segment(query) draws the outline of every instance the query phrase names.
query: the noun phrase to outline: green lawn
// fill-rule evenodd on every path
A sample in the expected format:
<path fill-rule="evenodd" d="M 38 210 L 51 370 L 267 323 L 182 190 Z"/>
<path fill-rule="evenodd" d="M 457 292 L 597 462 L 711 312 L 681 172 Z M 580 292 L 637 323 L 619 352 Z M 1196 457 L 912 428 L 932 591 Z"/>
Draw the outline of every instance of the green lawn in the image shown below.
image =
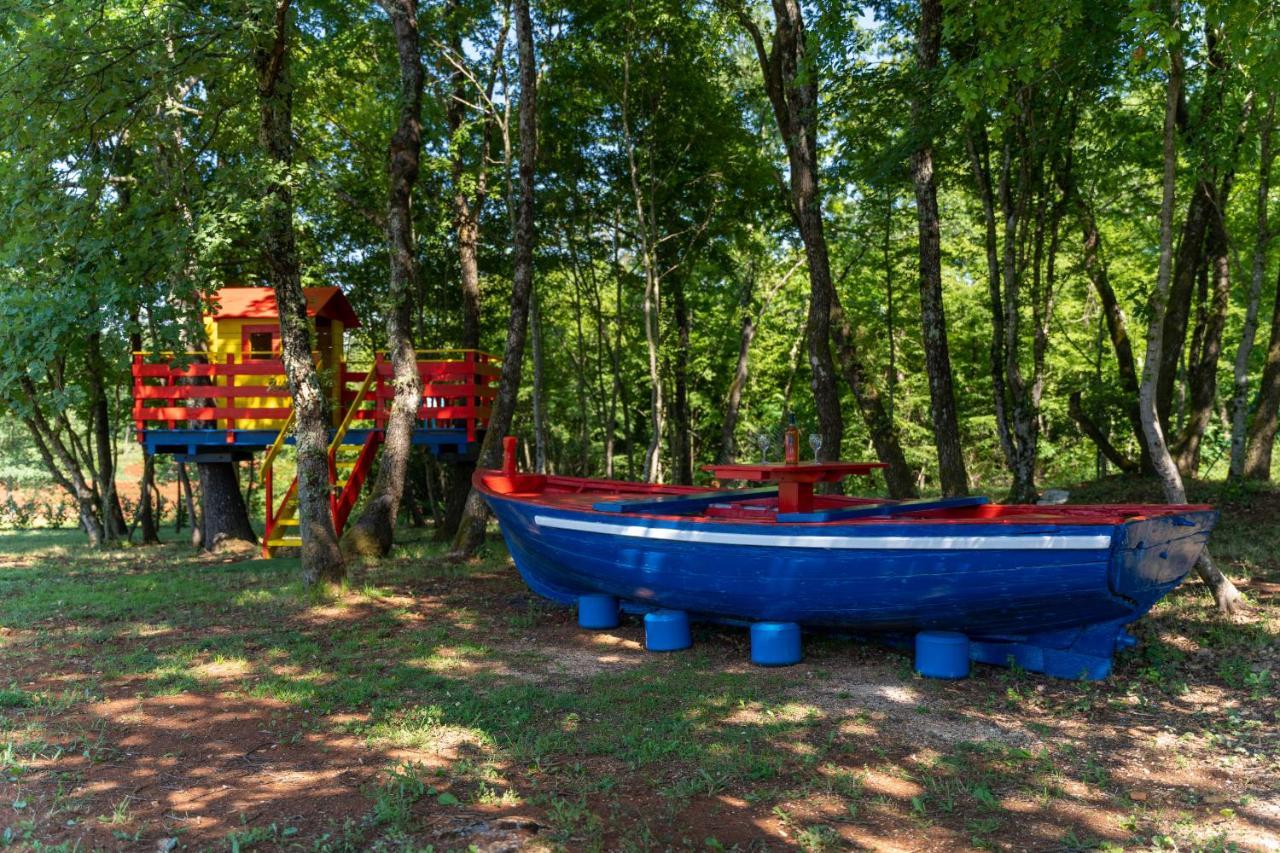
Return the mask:
<path fill-rule="evenodd" d="M 295 560 L 241 561 L 196 556 L 182 543 L 93 554 L 74 532 L 0 533 L 0 844 L 23 849 L 501 849 L 503 845 L 553 849 L 843 849 L 847 847 L 1070 849 L 1263 847 L 1280 834 L 1280 746 L 1276 675 L 1280 633 L 1271 585 L 1280 579 L 1279 499 L 1273 491 L 1229 494 L 1214 490 L 1225 520 L 1215 539 L 1216 556 L 1233 575 L 1249 578 L 1257 612 L 1235 623 L 1218 617 L 1196 583 L 1187 585 L 1137 627 L 1141 642 L 1106 683 L 1084 685 L 983 666 L 961 684 L 920 680 L 903 653 L 832 639 L 808 640 L 802 666 L 766 671 L 748 666 L 743 631 L 701 628 L 689 653 L 645 654 L 638 622 L 599 635 L 579 632 L 570 614 L 529 596 L 495 538 L 483 559 L 461 567 L 444 562 L 422 532 L 406 531 L 393 559 L 366 570 L 348 593 L 321 601 L 299 587 Z M 1115 499 L 1133 488 L 1111 482 L 1086 488 L 1091 499 Z"/>

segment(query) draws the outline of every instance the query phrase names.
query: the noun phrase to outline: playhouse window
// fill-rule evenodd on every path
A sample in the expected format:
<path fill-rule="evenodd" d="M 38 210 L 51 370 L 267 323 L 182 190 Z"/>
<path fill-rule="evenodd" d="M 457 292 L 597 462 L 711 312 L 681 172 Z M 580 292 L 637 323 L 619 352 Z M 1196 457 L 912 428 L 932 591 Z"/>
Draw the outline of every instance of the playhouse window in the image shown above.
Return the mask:
<path fill-rule="evenodd" d="M 266 360 L 274 357 L 274 335 L 270 332 L 253 332 L 248 335 L 248 350 L 245 354 L 246 358 L 257 360 Z"/>

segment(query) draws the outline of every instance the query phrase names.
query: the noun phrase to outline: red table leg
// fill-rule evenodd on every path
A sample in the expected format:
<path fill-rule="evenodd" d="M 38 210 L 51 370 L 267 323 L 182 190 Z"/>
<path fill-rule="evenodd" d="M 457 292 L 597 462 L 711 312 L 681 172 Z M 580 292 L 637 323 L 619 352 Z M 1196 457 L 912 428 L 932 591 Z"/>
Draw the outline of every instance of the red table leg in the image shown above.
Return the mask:
<path fill-rule="evenodd" d="M 813 484 L 793 481 L 784 481 L 779 483 L 778 513 L 813 512 Z"/>

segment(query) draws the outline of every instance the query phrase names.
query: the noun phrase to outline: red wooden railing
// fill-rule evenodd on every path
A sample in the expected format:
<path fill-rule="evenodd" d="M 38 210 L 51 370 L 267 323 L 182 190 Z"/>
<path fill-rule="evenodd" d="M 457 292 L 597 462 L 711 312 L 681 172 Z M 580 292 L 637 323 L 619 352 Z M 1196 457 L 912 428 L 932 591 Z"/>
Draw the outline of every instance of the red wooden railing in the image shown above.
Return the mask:
<path fill-rule="evenodd" d="M 244 421 L 275 421 L 263 428 L 278 428 L 290 414 L 292 404 L 282 363 L 279 359 L 246 359 L 238 355 L 223 356 L 221 361 L 211 361 L 205 354 L 133 354 L 133 417 L 139 440 L 147 429 L 225 428 L 228 443 L 234 443 L 234 430 L 245 427 Z M 427 428 L 464 428 L 469 442 L 476 440 L 478 430 L 487 426 L 500 372 L 495 356 L 471 349 L 420 353 L 432 357 L 417 361 L 424 385 L 423 398 L 418 414 L 419 426 Z M 375 358 L 376 382 L 365 395 L 356 413 L 357 427 L 384 428 L 394 393 L 391 383 L 392 367 L 385 357 Z M 340 386 L 333 399 L 335 412 L 344 412 L 352 404 L 367 371 L 352 369 L 345 362 L 332 372 Z M 253 406 L 241 403 L 252 399 Z"/>

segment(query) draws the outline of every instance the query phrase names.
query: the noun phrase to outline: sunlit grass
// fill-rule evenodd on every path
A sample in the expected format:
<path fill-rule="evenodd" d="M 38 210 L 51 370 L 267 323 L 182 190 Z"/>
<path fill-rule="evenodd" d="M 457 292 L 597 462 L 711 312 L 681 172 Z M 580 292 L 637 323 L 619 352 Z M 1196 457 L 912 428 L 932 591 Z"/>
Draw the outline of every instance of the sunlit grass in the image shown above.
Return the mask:
<path fill-rule="evenodd" d="M 127 761 L 106 724 L 94 731 L 77 716 L 109 694 L 138 700 L 222 696 L 271 703 L 273 717 L 261 734 L 279 746 L 354 737 L 382 775 L 362 788 L 365 817 L 322 830 L 294 826 L 287 815 L 264 815 L 260 826 L 237 828 L 242 844 L 346 844 L 350 850 L 401 842 L 420 828 L 423 810 L 532 809 L 550 842 L 574 849 L 605 846 L 612 826 L 625 815 L 633 837 L 666 840 L 685 817 L 724 801 L 786 828 L 790 842 L 804 849 L 842 849 L 841 827 L 859 822 L 945 832 L 976 848 L 994 845 L 1019 821 L 1013 806 L 1051 812 L 1062 804 L 1134 815 L 1114 759 L 1063 733 L 1081 720 L 1115 720 L 1131 713 L 1165 714 L 1192 750 L 1272 750 L 1276 685 L 1269 661 L 1280 634 L 1271 615 L 1238 624 L 1220 619 L 1191 585 L 1170 598 L 1135 628 L 1143 642 L 1104 684 L 1070 684 L 1014 671 L 978 670 L 970 683 L 952 686 L 918 681 L 901 653 L 865 653 L 907 701 L 889 714 L 866 705 L 838 667 L 857 647 L 842 639 L 812 640 L 805 666 L 781 672 L 743 667 L 740 637 L 730 630 L 702 633 L 693 652 L 575 670 L 560 667 L 563 652 L 593 648 L 557 632 L 566 615 L 544 604 L 511 605 L 526 596 L 496 542 L 481 560 L 453 565 L 423 531 L 406 531 L 409 542 L 345 591 L 318 598 L 300 587 L 296 560 L 225 562 L 192 554 L 184 543 L 91 553 L 73 531 L 0 534 L 0 783 L 31 787 L 68 750 L 101 761 Z M 1229 510 L 1215 539 L 1215 553 L 1230 572 L 1276 574 L 1276 533 L 1238 524 Z M 911 735 L 956 718 L 985 714 L 1022 722 L 1020 741 L 941 742 Z M 1160 834 L 1193 846 L 1208 837 L 1146 812 L 1133 818 L 1133 833 Z M 1231 710 L 1210 715 L 1180 709 L 1207 684 Z M 93 806 L 108 825 L 133 834 L 132 812 L 114 824 L 119 797 Z M 1115 501 L 1141 497 L 1111 482 L 1076 496 Z M 34 688 L 25 680 L 48 674 L 59 678 L 56 687 Z M 1084 828 L 1072 828 L 1075 840 L 1103 843 Z M 1130 829 L 1116 828 L 1112 840 L 1124 842 Z M 636 816 L 634 798 L 654 814 Z"/>

